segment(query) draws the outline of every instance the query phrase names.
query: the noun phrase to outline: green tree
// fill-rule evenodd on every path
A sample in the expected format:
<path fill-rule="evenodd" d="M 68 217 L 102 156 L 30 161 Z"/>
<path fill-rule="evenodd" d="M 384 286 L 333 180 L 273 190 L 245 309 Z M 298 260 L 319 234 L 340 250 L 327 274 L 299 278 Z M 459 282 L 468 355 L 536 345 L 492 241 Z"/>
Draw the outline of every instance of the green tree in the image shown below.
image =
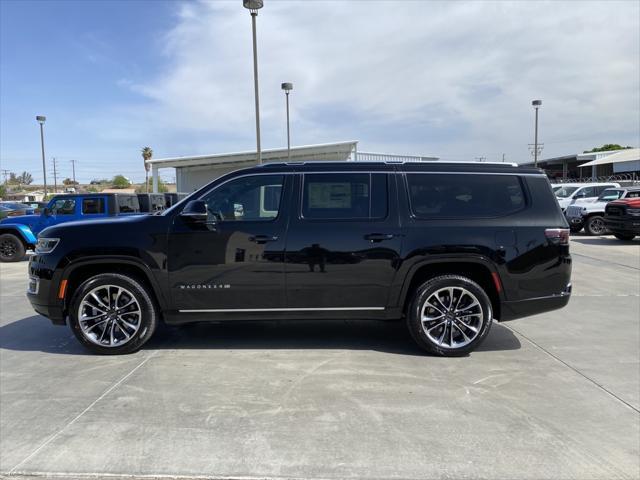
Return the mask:
<path fill-rule="evenodd" d="M 152 189 L 152 179 L 148 179 L 146 185 L 142 184 L 136 189 L 136 193 L 148 193 L 153 190 Z M 158 179 L 158 192 L 160 193 L 164 193 L 168 192 L 168 188 L 164 182 L 159 178 Z"/>
<path fill-rule="evenodd" d="M 153 150 L 149 147 L 144 147 L 140 150 L 143 158 L 145 171 L 145 184 L 147 189 L 146 193 L 149 193 L 148 174 L 150 168 L 148 162 L 152 157 L 153 155 Z"/>
<path fill-rule="evenodd" d="M 4 197 L 6 194 L 6 188 L 4 184 L 0 184 L 0 198 L 4 198 Z"/>
<path fill-rule="evenodd" d="M 130 182 L 127 178 L 122 175 L 115 175 L 111 182 L 113 188 L 126 188 L 130 187 Z"/>
<path fill-rule="evenodd" d="M 618 144 L 604 144 L 603 146 L 599 147 L 595 147 L 590 150 L 585 151 L 582 153 L 590 153 L 608 151 L 621 150 L 634 148 L 630 146 L 625 147 Z"/>
<path fill-rule="evenodd" d="M 65 178 L 63 181 L 63 184 L 66 186 L 78 185 L 80 183 L 69 178 Z"/>

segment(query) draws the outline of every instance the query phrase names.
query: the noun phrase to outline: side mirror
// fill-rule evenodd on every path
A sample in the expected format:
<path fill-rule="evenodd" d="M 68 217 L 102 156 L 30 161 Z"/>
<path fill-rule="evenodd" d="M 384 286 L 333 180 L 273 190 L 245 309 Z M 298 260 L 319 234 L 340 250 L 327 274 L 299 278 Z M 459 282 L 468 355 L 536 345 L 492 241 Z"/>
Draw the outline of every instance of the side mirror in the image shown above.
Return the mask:
<path fill-rule="evenodd" d="M 208 220 L 208 214 L 207 207 L 206 203 L 202 200 L 192 200 L 187 203 L 181 213 L 180 212 L 180 217 L 186 221 L 192 224 L 206 224 Z"/>

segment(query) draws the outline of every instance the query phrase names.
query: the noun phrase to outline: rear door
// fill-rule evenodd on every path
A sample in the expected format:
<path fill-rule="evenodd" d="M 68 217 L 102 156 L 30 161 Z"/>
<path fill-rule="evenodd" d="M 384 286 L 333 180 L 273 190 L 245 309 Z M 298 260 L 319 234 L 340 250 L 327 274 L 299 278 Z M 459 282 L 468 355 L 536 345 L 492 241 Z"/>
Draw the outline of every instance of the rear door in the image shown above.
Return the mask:
<path fill-rule="evenodd" d="M 395 276 L 401 245 L 395 178 L 393 173 L 388 171 L 370 172 L 305 173 L 296 176 L 294 210 L 291 215 L 286 252 L 287 307 L 291 309 L 315 311 L 384 310 L 387 305 L 390 286 Z"/>

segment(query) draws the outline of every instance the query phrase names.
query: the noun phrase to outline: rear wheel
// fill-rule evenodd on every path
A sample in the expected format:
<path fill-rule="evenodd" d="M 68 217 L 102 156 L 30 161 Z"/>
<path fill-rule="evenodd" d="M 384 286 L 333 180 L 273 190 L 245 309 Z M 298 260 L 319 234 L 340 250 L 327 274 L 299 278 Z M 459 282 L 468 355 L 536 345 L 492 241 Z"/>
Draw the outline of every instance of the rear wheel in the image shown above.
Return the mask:
<path fill-rule="evenodd" d="M 475 282 L 468 278 L 455 275 L 444 275 L 429 280 L 416 290 L 407 314 L 407 324 L 413 338 L 419 346 L 430 353 L 443 356 L 458 356 L 466 354 L 477 348 L 487 335 L 491 327 L 492 319 L 491 303 L 485 291 Z"/>
<path fill-rule="evenodd" d="M 628 234 L 616 233 L 613 235 L 618 239 L 624 241 L 629 241 L 634 239 L 636 235 L 632 234 Z"/>
<path fill-rule="evenodd" d="M 125 275 L 108 273 L 97 275 L 86 280 L 76 291 L 71 301 L 69 315 L 71 329 L 79 341 L 92 352 L 103 354 L 124 354 L 137 351 L 153 334 L 157 325 L 157 309 L 148 289 L 136 279 Z"/>
<path fill-rule="evenodd" d="M 608 234 L 608 230 L 602 216 L 595 215 L 588 218 L 585 225 L 585 230 L 588 234 L 594 236 Z"/>
<path fill-rule="evenodd" d="M 18 237 L 9 233 L 0 235 L 0 261 L 5 262 L 16 262 L 22 260 L 24 257 L 26 250 L 24 245 Z"/>

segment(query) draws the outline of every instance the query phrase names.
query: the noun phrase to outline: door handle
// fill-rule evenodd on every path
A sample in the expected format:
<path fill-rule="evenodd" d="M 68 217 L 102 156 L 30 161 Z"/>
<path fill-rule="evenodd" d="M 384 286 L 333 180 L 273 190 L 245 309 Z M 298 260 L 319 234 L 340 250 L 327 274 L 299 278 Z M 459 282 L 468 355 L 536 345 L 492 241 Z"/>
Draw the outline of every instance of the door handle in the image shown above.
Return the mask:
<path fill-rule="evenodd" d="M 373 243 L 375 242 L 379 242 L 385 240 L 390 240 L 394 238 L 395 236 L 394 234 L 372 233 L 364 236 L 365 239 L 368 240 Z"/>
<path fill-rule="evenodd" d="M 272 235 L 255 235 L 248 238 L 249 240 L 258 244 L 263 244 L 269 242 L 276 241 L 278 240 L 278 236 Z"/>

